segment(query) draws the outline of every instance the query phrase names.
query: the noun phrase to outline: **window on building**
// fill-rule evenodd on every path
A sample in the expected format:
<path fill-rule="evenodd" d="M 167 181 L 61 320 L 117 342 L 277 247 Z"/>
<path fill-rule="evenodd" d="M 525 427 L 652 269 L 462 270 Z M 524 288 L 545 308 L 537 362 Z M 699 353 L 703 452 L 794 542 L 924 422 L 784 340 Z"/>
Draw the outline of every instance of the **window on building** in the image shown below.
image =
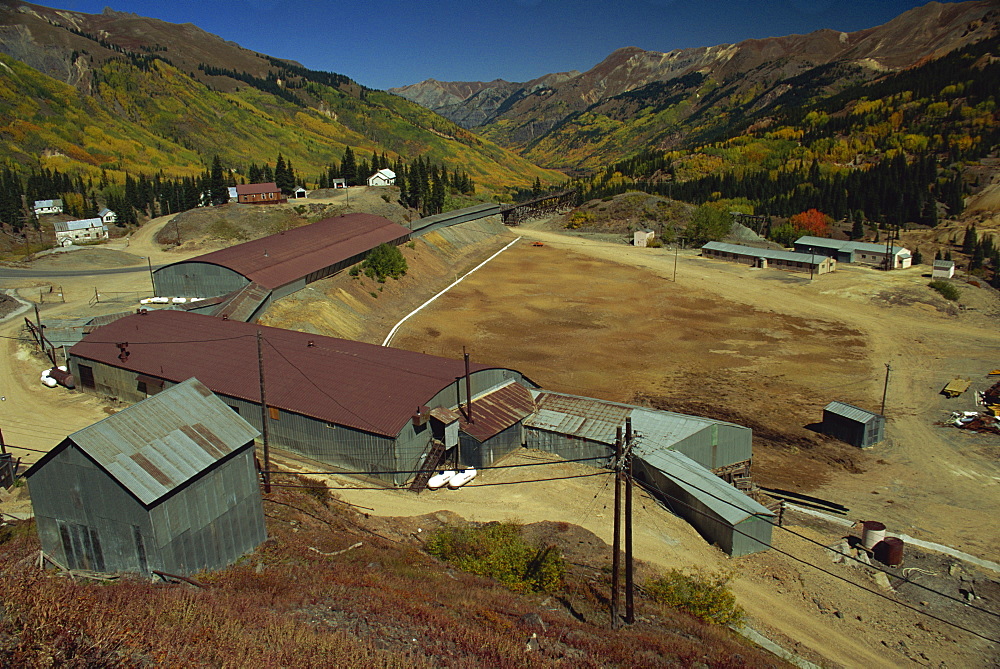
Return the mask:
<path fill-rule="evenodd" d="M 270 418 L 273 420 L 280 420 L 280 410 L 276 407 L 268 407 L 269 411 Z"/>

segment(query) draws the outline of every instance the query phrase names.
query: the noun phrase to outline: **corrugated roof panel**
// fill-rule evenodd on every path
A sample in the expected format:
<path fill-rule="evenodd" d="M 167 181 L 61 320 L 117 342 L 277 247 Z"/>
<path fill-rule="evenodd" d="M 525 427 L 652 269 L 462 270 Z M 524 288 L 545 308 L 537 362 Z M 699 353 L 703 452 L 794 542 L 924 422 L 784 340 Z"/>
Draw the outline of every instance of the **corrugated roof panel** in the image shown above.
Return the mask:
<path fill-rule="evenodd" d="M 879 414 L 845 403 L 837 401 L 831 401 L 825 408 L 825 410 L 838 415 L 860 423 L 867 423 L 873 418 L 878 416 Z"/>
<path fill-rule="evenodd" d="M 700 431 L 711 427 L 713 420 L 692 416 L 642 408 L 637 408 L 631 412 L 633 430 L 643 435 L 637 448 L 637 453 L 648 452 L 661 448 L 669 448 L 678 442 Z"/>
<path fill-rule="evenodd" d="M 500 433 L 532 413 L 534 406 L 530 392 L 523 386 L 513 381 L 497 389 L 472 400 L 472 422 L 462 419 L 459 424 L 462 431 L 482 442 Z"/>
<path fill-rule="evenodd" d="M 220 394 L 253 402 L 260 402 L 260 384 L 257 361 L 257 331 L 262 332 L 267 401 L 270 406 L 376 434 L 395 437 L 416 410 L 465 373 L 464 362 L 393 348 L 211 317 L 185 311 L 159 310 L 124 317 L 92 332 L 70 350 L 70 355 L 174 382 L 197 376 L 207 387 Z M 130 342 L 128 360 L 121 362 L 116 342 Z M 490 369 L 484 365 L 472 364 L 472 372 Z"/>
<path fill-rule="evenodd" d="M 774 513 L 722 479 L 681 453 L 671 450 L 660 450 L 641 455 L 642 460 L 661 471 L 725 520 L 734 525 L 754 515 L 774 516 Z"/>
<path fill-rule="evenodd" d="M 145 504 L 150 504 L 230 453 L 253 440 L 259 433 L 196 379 L 192 378 L 181 383 L 69 436 L 70 440 L 97 462 Z M 193 433 L 202 443 L 191 438 Z M 211 449 L 205 448 L 204 443 L 210 443 Z"/>
<path fill-rule="evenodd" d="M 318 222 L 179 262 L 169 267 L 192 263 L 207 263 L 227 268 L 271 290 L 285 285 L 318 271 L 368 251 L 382 243 L 390 243 L 410 235 L 408 229 L 382 217 L 369 214 L 356 213 L 322 220 Z"/>
<path fill-rule="evenodd" d="M 789 251 L 759 248 L 719 242 L 708 242 L 701 248 L 714 251 L 774 260 L 779 260 L 804 263 L 814 265 L 818 265 L 829 259 L 825 256 L 818 254 L 801 253 Z"/>
<path fill-rule="evenodd" d="M 865 251 L 875 253 L 884 253 L 886 249 L 885 244 L 867 242 L 840 240 L 810 236 L 803 236 L 795 240 L 794 244 L 799 244 L 844 251 Z M 892 253 L 895 254 L 905 250 L 903 247 L 891 246 Z"/>

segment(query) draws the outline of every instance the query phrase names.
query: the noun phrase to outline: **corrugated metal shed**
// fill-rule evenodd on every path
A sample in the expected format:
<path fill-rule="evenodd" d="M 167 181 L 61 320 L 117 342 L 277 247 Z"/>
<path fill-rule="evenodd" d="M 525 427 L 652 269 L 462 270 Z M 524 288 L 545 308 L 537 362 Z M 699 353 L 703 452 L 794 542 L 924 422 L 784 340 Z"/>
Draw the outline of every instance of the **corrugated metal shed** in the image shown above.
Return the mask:
<path fill-rule="evenodd" d="M 187 266 L 202 263 L 227 268 L 268 289 L 273 290 L 370 250 L 382 243 L 397 243 L 408 238 L 410 230 L 382 217 L 369 214 L 356 213 L 328 219 L 273 235 L 234 246 L 159 268 L 156 272 L 175 272 Z"/>
<path fill-rule="evenodd" d="M 525 426 L 606 444 L 613 445 L 615 441 L 617 428 L 623 427 L 633 408 L 626 405 L 618 404 L 591 398 L 572 396 L 547 392 L 538 392 L 536 399 L 537 413 L 524 421 Z"/>
<path fill-rule="evenodd" d="M 794 241 L 795 246 L 807 246 L 848 252 L 857 251 L 864 251 L 874 253 L 885 253 L 886 249 L 885 244 L 881 244 L 869 242 L 865 242 L 841 240 L 811 236 L 803 236 Z M 891 253 L 894 254 L 907 250 L 902 247 L 892 246 Z"/>
<path fill-rule="evenodd" d="M 728 554 L 735 557 L 769 549 L 774 520 L 774 513 L 681 453 L 671 450 L 660 450 L 635 458 L 634 471 L 637 479 L 652 487 L 676 513 L 690 522 L 706 540 L 717 545 Z"/>
<path fill-rule="evenodd" d="M 885 418 L 881 415 L 843 402 L 833 401 L 824 408 L 822 428 L 824 433 L 861 448 L 866 448 L 874 445 L 884 440 L 885 426 Z"/>
<path fill-rule="evenodd" d="M 860 423 L 866 423 L 873 418 L 878 417 L 879 414 L 842 402 L 836 401 L 831 401 L 824 409 L 824 410 Z"/>
<path fill-rule="evenodd" d="M 640 454 L 642 460 L 666 474 L 695 496 L 722 518 L 732 524 L 737 524 L 752 516 L 773 517 L 775 514 L 759 503 L 683 454 L 670 450 L 659 449 L 655 451 L 647 451 Z"/>
<path fill-rule="evenodd" d="M 760 248 L 719 242 L 708 242 L 701 248 L 711 251 L 776 260 L 803 263 L 814 265 L 819 265 L 826 261 L 826 257 L 819 254 L 814 255 L 806 253 Z"/>
<path fill-rule="evenodd" d="M 72 434 L 68 438 L 118 481 L 144 504 L 150 505 L 230 453 L 255 439 L 260 433 L 234 412 L 197 379 L 191 378 L 168 390 Z"/>
<path fill-rule="evenodd" d="M 472 404 L 472 423 L 463 417 L 460 423 L 460 429 L 466 434 L 481 442 L 488 440 L 531 414 L 534 408 L 531 392 L 517 382 L 512 382 L 479 397 L 474 397 Z"/>
<path fill-rule="evenodd" d="M 393 348 L 216 318 L 190 312 L 166 310 L 131 315 L 98 329 L 70 349 L 70 355 L 86 364 L 87 359 L 140 374 L 176 382 L 195 376 L 216 393 L 258 403 L 260 398 L 256 334 L 262 332 L 268 405 L 331 423 L 394 438 L 411 418 L 415 410 L 465 374 L 464 362 Z M 117 342 L 129 342 L 129 357 L 122 363 Z M 472 372 L 495 368 L 473 363 Z"/>

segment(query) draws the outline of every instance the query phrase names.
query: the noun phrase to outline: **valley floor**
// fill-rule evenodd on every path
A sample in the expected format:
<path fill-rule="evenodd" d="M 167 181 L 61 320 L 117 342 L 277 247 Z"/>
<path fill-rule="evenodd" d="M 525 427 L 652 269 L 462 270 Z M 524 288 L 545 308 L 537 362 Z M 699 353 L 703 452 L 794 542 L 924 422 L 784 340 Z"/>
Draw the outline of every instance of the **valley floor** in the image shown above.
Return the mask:
<path fill-rule="evenodd" d="M 392 345 L 457 358 L 465 345 L 475 361 L 515 368 L 548 389 L 711 416 L 749 425 L 755 429 L 754 476 L 760 484 L 802 491 L 848 506 L 852 520 L 881 519 L 890 530 L 945 544 L 996 562 L 1000 533 L 994 517 L 1000 502 L 999 438 L 939 426 L 952 409 L 974 409 L 972 391 L 953 401 L 937 393 L 954 375 L 973 378 L 973 390 L 987 387 L 986 372 L 1000 366 L 1000 301 L 995 292 L 961 284 L 963 311 L 936 297 L 918 269 L 889 273 L 847 266 L 814 280 L 774 270 L 754 270 L 679 252 L 674 282 L 675 255 L 666 249 L 642 249 L 562 234 L 534 224 L 514 231 L 526 238 L 404 324 Z M 645 496 L 637 507 L 636 556 L 657 567 L 692 566 L 735 571 L 734 588 L 755 625 L 811 660 L 840 666 L 900 666 L 909 662 L 948 666 L 985 666 L 997 661 L 997 647 L 809 568 L 774 551 L 732 561 L 705 543 L 691 528 Z M 605 476 L 500 487 L 480 486 L 415 496 L 405 491 L 376 489 L 348 477 L 329 478 L 345 500 L 373 508 L 379 516 L 414 516 L 447 508 L 471 519 L 553 520 L 582 525 L 610 543 L 610 488 Z M 105 416 L 109 407 L 91 396 L 46 389 L 36 382 L 42 363 L 13 339 L 6 338 L 0 369 L 4 434 L 8 443 L 44 452 L 67 434 Z M 865 452 L 816 434 L 805 426 L 819 422 L 824 404 L 838 399 L 878 411 L 887 363 L 892 365 L 887 399 L 888 441 Z M 129 309 L 132 303 L 88 305 L 97 282 L 102 292 L 148 291 L 148 274 L 65 280 L 65 302 L 43 304 L 42 319 Z M 375 297 L 380 326 L 358 334 L 377 344 L 397 319 L 455 277 L 426 277 L 425 294 Z M 872 589 L 875 584 L 854 569 L 832 563 L 819 546 L 776 529 L 774 546 Z M 792 515 L 793 529 L 823 544 L 833 544 L 846 531 Z M 121 253 L 153 257 L 153 264 L 181 258 L 144 243 L 145 227 Z M 996 637 L 995 617 L 977 621 L 947 607 L 935 613 Z M 0 285 L 34 301 L 52 282 L 4 280 Z M 279 309 L 280 318 L 338 337 L 301 313 Z M 478 483 L 503 482 L 502 476 L 524 476 L 523 470 L 484 472 Z M 325 291 L 366 295 L 345 276 Z M 563 464 L 544 469 L 549 477 L 580 471 L 580 465 Z M 17 336 L 19 317 L 2 325 L 5 337 Z M 999 575 L 971 570 L 979 579 L 997 581 Z M 16 456 L 35 459 L 36 451 L 14 450 Z M 288 459 L 291 468 L 314 466 Z"/>

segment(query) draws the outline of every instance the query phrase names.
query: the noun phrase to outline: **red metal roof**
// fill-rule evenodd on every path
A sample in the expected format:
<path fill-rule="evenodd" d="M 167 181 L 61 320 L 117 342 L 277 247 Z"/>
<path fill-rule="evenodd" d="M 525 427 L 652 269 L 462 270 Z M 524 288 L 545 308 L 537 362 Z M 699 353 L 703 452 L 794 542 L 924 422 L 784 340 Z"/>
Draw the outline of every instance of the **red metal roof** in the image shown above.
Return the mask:
<path fill-rule="evenodd" d="M 236 186 L 237 195 L 261 194 L 274 193 L 279 192 L 279 189 L 275 183 L 270 182 L 268 183 L 242 184 Z"/>
<path fill-rule="evenodd" d="M 393 348 L 222 319 L 186 311 L 162 310 L 127 316 L 95 330 L 70 349 L 71 356 L 96 361 L 147 376 L 179 382 L 194 376 L 216 393 L 259 403 L 260 399 L 256 334 L 262 332 L 267 404 L 271 406 L 338 424 L 394 438 L 420 405 L 426 405 L 435 394 L 464 375 L 464 362 Z M 124 363 L 119 358 L 119 342 L 128 342 L 128 357 Z M 471 365 L 472 372 L 488 369 L 487 365 Z M 474 419 L 480 420 L 474 400 Z M 484 406 L 481 414 L 485 424 L 487 412 Z"/>
<path fill-rule="evenodd" d="M 516 382 L 512 382 L 496 390 L 472 400 L 472 422 L 462 418 L 460 425 L 462 431 L 482 442 L 500 433 L 532 413 L 534 409 L 533 397 L 528 389 Z"/>
<path fill-rule="evenodd" d="M 271 290 L 300 279 L 310 274 L 368 251 L 382 243 L 391 243 L 407 237 L 411 231 L 382 217 L 369 214 L 355 213 L 328 219 L 196 257 L 180 263 L 208 263 L 228 268 Z"/>

